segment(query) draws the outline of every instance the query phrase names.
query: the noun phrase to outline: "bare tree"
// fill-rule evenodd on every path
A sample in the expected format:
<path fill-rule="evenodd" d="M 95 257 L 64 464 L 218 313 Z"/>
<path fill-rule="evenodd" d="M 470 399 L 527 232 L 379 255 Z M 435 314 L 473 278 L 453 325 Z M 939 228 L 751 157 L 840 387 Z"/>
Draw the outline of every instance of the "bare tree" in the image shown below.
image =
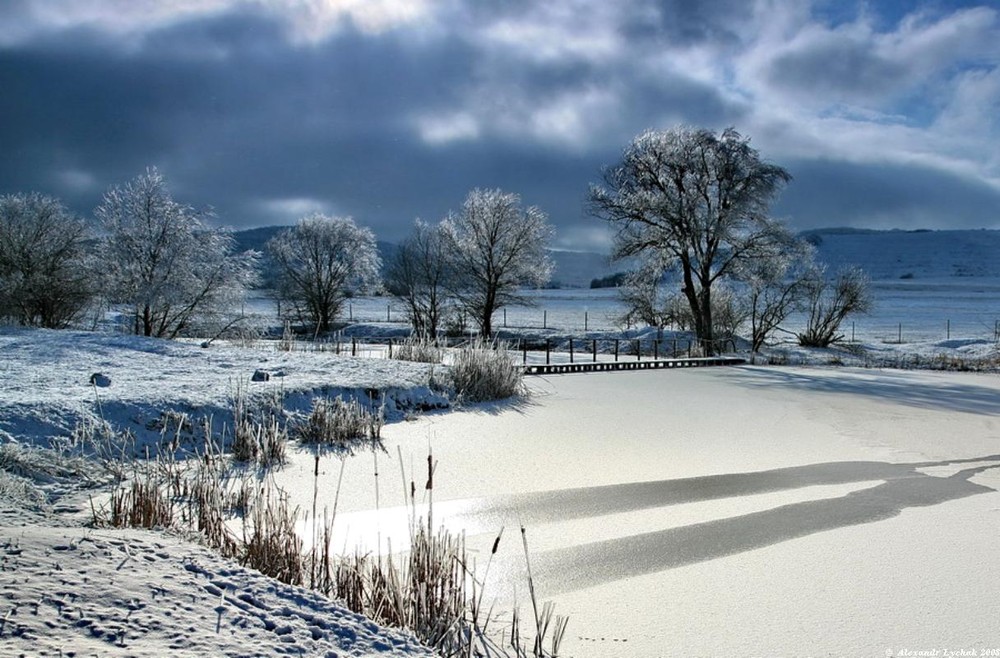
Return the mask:
<path fill-rule="evenodd" d="M 369 229 L 360 227 L 349 217 L 332 217 L 317 213 L 300 219 L 297 225 L 272 238 L 267 245 L 267 250 L 278 269 L 277 298 L 288 305 L 292 315 L 300 322 L 311 324 L 319 334 L 329 331 L 348 294 L 365 289 L 378 281 L 381 264 L 374 235 Z"/>
<path fill-rule="evenodd" d="M 235 242 L 231 234 L 206 226 L 205 220 L 212 215 L 207 211 L 198 211 L 174 201 L 168 191 L 163 176 L 153 167 L 123 186 L 110 187 L 95 213 L 107 235 L 100 248 L 106 294 L 111 302 L 126 305 L 132 317 L 133 331 L 140 335 L 173 338 L 200 324 L 211 323 L 213 332 L 218 330 L 219 323 L 228 324 L 239 318 L 236 312 L 256 278 L 255 268 L 257 257 L 255 252 L 233 253 Z"/>
<path fill-rule="evenodd" d="M 806 330 L 798 335 L 799 345 L 825 348 L 844 338 L 838 332 L 841 324 L 848 315 L 869 312 L 873 306 L 869 280 L 864 271 L 857 267 L 844 270 L 831 281 L 826 278 L 823 268 L 817 267 L 811 270 L 805 281 L 806 295 L 806 309 L 808 317 Z"/>
<path fill-rule="evenodd" d="M 769 218 L 769 205 L 790 177 L 785 169 L 763 161 L 747 139 L 731 128 L 717 134 L 705 129 L 677 128 L 666 131 L 648 131 L 636 137 L 624 152 L 620 163 L 604 171 L 604 184 L 590 186 L 591 212 L 617 228 L 614 255 L 619 258 L 654 253 L 663 263 L 680 268 L 682 291 L 691 309 L 695 331 L 710 352 L 714 350 L 715 326 L 713 319 L 712 290 L 718 279 L 734 276 L 741 262 L 779 254 L 783 246 L 781 225 Z"/>
<path fill-rule="evenodd" d="M 54 328 L 66 327 L 78 318 L 95 297 L 95 286 L 90 272 L 86 244 L 89 234 L 87 224 L 72 215 L 57 199 L 35 193 L 0 196 L 0 316 L 7 316 L 22 324 Z"/>
<path fill-rule="evenodd" d="M 451 289 L 460 304 L 476 321 L 483 336 L 492 335 L 492 315 L 505 306 L 515 303 L 527 303 L 526 298 L 517 294 L 520 287 L 530 285 L 540 285 L 547 281 L 553 268 L 545 250 L 552 232 L 544 212 L 534 205 L 522 209 L 520 196 L 497 189 L 489 190 L 475 189 L 468 194 L 459 213 L 450 215 L 441 223 L 454 273 Z"/>
<path fill-rule="evenodd" d="M 440 226 L 431 226 L 418 219 L 411 234 L 400 246 L 387 268 L 385 275 L 387 289 L 405 303 L 414 333 L 435 338 L 448 306 L 447 287 L 451 271 L 448 260 L 444 237 Z"/>
<path fill-rule="evenodd" d="M 746 262 L 740 270 L 739 278 L 745 284 L 751 333 L 751 351 L 757 353 L 767 340 L 775 333 L 792 313 L 801 308 L 808 289 L 807 283 L 813 268 L 813 249 L 809 243 L 793 236 L 789 233 L 787 237 L 787 245 L 783 252 L 773 257 Z"/>

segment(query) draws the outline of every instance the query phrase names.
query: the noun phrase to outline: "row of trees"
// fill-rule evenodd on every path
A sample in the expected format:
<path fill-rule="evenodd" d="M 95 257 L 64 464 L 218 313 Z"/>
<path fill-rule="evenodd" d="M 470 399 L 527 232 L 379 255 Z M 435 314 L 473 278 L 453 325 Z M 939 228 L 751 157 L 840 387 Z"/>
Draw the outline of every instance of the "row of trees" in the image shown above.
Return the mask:
<path fill-rule="evenodd" d="M 60 201 L 37 193 L 0 196 L 0 315 L 24 325 L 60 328 L 76 323 L 87 310 L 102 305 L 112 305 L 127 315 L 135 334 L 172 338 L 191 330 L 234 322 L 232 311 L 256 280 L 257 253 L 235 253 L 232 235 L 205 225 L 210 213 L 177 203 L 171 198 L 161 174 L 154 168 L 126 184 L 109 188 L 95 212 L 98 232 L 93 231 L 91 225 L 70 213 Z"/>
<path fill-rule="evenodd" d="M 839 325 L 849 313 L 867 310 L 871 303 L 865 276 L 856 270 L 842 273 L 832 282 L 811 260 L 811 247 L 770 216 L 770 205 L 791 177 L 785 169 L 763 160 L 746 138 L 731 128 L 718 134 L 706 129 L 679 128 L 641 133 L 625 148 L 620 162 L 604 170 L 603 183 L 589 188 L 590 212 L 615 228 L 614 257 L 640 262 L 621 288 L 632 319 L 661 327 L 674 324 L 692 329 L 711 352 L 718 340 L 749 324 L 753 349 L 758 350 L 794 310 L 807 312 L 808 326 L 798 337 L 803 344 L 824 346 L 837 339 Z M 173 337 L 209 324 L 219 330 L 240 318 L 232 312 L 256 280 L 260 253 L 235 253 L 233 235 L 208 226 L 210 214 L 173 201 L 159 172 L 152 168 L 129 183 L 109 189 L 94 214 L 101 232 L 98 237 L 54 199 L 35 194 L 0 196 L 0 314 L 30 325 L 57 327 L 71 324 L 97 298 L 125 310 L 137 335 Z M 552 233 L 544 213 L 535 206 L 524 207 L 516 193 L 477 189 L 470 192 L 460 209 L 434 225 L 419 221 L 386 268 L 386 287 L 404 302 L 416 332 L 435 336 L 452 317 L 471 318 L 483 335 L 491 335 L 493 313 L 520 301 L 519 288 L 545 283 L 552 269 L 545 250 Z M 351 219 L 314 215 L 304 218 L 265 245 L 277 275 L 274 291 L 287 318 L 323 333 L 329 331 L 349 294 L 379 287 L 381 263 L 374 235 Z"/>
<path fill-rule="evenodd" d="M 99 232 L 96 236 L 86 222 L 74 216 L 57 200 L 33 193 L 0 196 L 0 315 L 26 325 L 61 328 L 78 321 L 88 308 L 111 306 L 123 312 L 135 334 L 172 338 L 185 333 L 221 332 L 244 318 L 239 310 L 248 290 L 257 283 L 260 254 L 252 251 L 237 253 L 232 234 L 207 225 L 211 214 L 174 201 L 156 168 L 123 185 L 109 188 L 94 213 Z M 516 290 L 525 285 L 541 285 L 552 269 L 544 251 L 551 232 L 544 213 L 535 207 L 523 208 L 517 194 L 477 189 L 470 192 L 461 209 L 434 226 L 419 222 L 388 267 L 390 288 L 406 302 L 415 330 L 434 335 L 448 313 L 461 313 L 473 319 L 484 334 L 490 335 L 493 312 L 519 300 Z M 374 234 L 349 219 L 313 214 L 271 239 L 264 248 L 277 274 L 274 293 L 286 318 L 322 333 L 330 330 L 348 295 L 380 288 L 381 261 Z"/>

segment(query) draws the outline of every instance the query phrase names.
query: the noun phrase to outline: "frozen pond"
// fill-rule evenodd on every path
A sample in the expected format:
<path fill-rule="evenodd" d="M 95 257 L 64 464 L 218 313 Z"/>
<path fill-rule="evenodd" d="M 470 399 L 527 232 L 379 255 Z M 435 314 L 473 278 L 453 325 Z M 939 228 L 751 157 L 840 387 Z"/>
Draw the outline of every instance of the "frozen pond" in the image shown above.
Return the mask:
<path fill-rule="evenodd" d="M 428 448 L 438 464 L 433 487 L 435 521 L 465 532 L 482 568 L 499 527 L 506 528 L 491 575 L 500 583 L 501 605 L 513 597 L 527 607 L 519 524 L 525 524 L 539 594 L 571 617 L 565 655 L 584 657 L 681 655 L 901 655 L 900 651 L 984 649 L 1000 645 L 1000 561 L 996 549 L 1000 516 L 1000 380 L 994 375 L 838 369 L 748 367 L 563 376 L 531 379 L 533 395 L 528 402 L 434 415 L 385 427 L 388 454 L 347 460 L 335 531 L 344 548 L 405 545 L 404 480 L 424 485 Z M 305 509 L 313 498 L 312 460 L 302 457 L 279 476 Z M 319 499 L 331 506 L 340 462 L 323 461 Z"/>

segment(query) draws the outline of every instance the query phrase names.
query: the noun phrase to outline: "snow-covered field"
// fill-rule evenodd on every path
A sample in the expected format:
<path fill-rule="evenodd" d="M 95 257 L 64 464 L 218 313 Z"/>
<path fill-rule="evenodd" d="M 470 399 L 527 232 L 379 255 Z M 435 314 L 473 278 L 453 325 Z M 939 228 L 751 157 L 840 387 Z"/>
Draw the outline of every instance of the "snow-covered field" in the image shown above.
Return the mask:
<path fill-rule="evenodd" d="M 50 436 L 66 436 L 81 416 L 98 412 L 153 442 L 164 406 L 191 414 L 222 414 L 235 384 L 261 368 L 273 376 L 249 389 L 263 395 L 279 393 L 300 409 L 313 393 L 386 394 L 395 420 L 383 429 L 388 455 L 363 454 L 346 460 L 334 532 L 341 547 L 400 545 L 404 480 L 422 479 L 429 449 L 438 463 L 433 494 L 435 521 L 465 532 L 481 567 L 501 526 L 505 530 L 491 575 L 500 611 L 513 600 L 528 605 L 519 524 L 525 525 L 538 593 L 571 618 L 564 655 L 586 657 L 695 655 L 876 656 L 1000 649 L 1000 494 L 1000 381 L 996 374 L 795 366 L 653 371 L 533 378 L 529 399 L 442 412 L 414 413 L 445 402 L 429 385 L 429 366 L 316 352 L 279 352 L 266 343 L 252 349 L 95 334 L 2 329 L 0 338 L 0 443 L 38 443 Z M 411 640 L 378 628 L 302 590 L 279 585 L 167 534 L 81 529 L 89 513 L 88 490 L 57 480 L 40 487 L 59 501 L 1 500 L 0 643 L 3 655 L 93 655 L 276 655 L 421 655 Z M 313 452 L 295 450 L 276 478 L 306 508 L 318 486 L 321 506 L 332 506 L 341 461 L 325 457 L 318 482 L 313 477 Z M 991 355 L 992 341 L 940 341 L 908 346 L 927 354 Z M 111 386 L 95 389 L 88 380 L 95 371 L 110 377 Z M 830 357 L 797 351 L 796 358 L 821 363 Z"/>

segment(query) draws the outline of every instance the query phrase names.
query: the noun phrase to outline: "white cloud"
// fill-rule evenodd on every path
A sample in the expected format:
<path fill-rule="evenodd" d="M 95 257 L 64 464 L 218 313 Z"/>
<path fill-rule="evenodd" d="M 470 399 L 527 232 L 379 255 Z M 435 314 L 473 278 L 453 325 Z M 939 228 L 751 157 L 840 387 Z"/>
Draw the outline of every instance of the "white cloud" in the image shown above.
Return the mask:
<path fill-rule="evenodd" d="M 304 197 L 293 197 L 289 198 L 272 199 L 261 201 L 260 205 L 264 211 L 275 216 L 276 221 L 280 223 L 288 223 L 293 222 L 304 216 L 314 213 L 333 214 L 329 203 L 319 199 Z"/>
<path fill-rule="evenodd" d="M 262 12 L 285 23 L 294 42 L 311 43 L 320 41 L 339 31 L 347 21 L 363 33 L 374 34 L 419 22 L 431 16 L 434 8 L 431 0 L 27 0 L 21 9 L 8 9 L 0 28 L 0 45 L 11 46 L 26 42 L 42 34 L 72 29 L 87 28 L 125 38 L 140 38 L 146 33 L 187 20 L 209 17 L 231 11 L 245 10 Z"/>
<path fill-rule="evenodd" d="M 781 157 L 838 159 L 849 162 L 927 165 L 1000 188 L 1000 166 L 995 145 L 1000 136 L 997 107 L 1000 100 L 1000 13 L 981 7 L 935 16 L 918 12 L 879 32 L 873 17 L 863 13 L 851 21 L 832 27 L 798 11 L 775 17 L 778 27 L 762 27 L 759 38 L 749 40 L 734 62 L 732 85 L 746 96 L 753 110 L 748 126 L 742 128 L 771 159 L 780 161 Z"/>
<path fill-rule="evenodd" d="M 439 115 L 419 117 L 416 121 L 416 126 L 422 140 L 430 145 L 439 145 L 459 141 L 473 140 L 480 135 L 478 121 L 469 112 L 460 112 L 440 117 Z"/>

